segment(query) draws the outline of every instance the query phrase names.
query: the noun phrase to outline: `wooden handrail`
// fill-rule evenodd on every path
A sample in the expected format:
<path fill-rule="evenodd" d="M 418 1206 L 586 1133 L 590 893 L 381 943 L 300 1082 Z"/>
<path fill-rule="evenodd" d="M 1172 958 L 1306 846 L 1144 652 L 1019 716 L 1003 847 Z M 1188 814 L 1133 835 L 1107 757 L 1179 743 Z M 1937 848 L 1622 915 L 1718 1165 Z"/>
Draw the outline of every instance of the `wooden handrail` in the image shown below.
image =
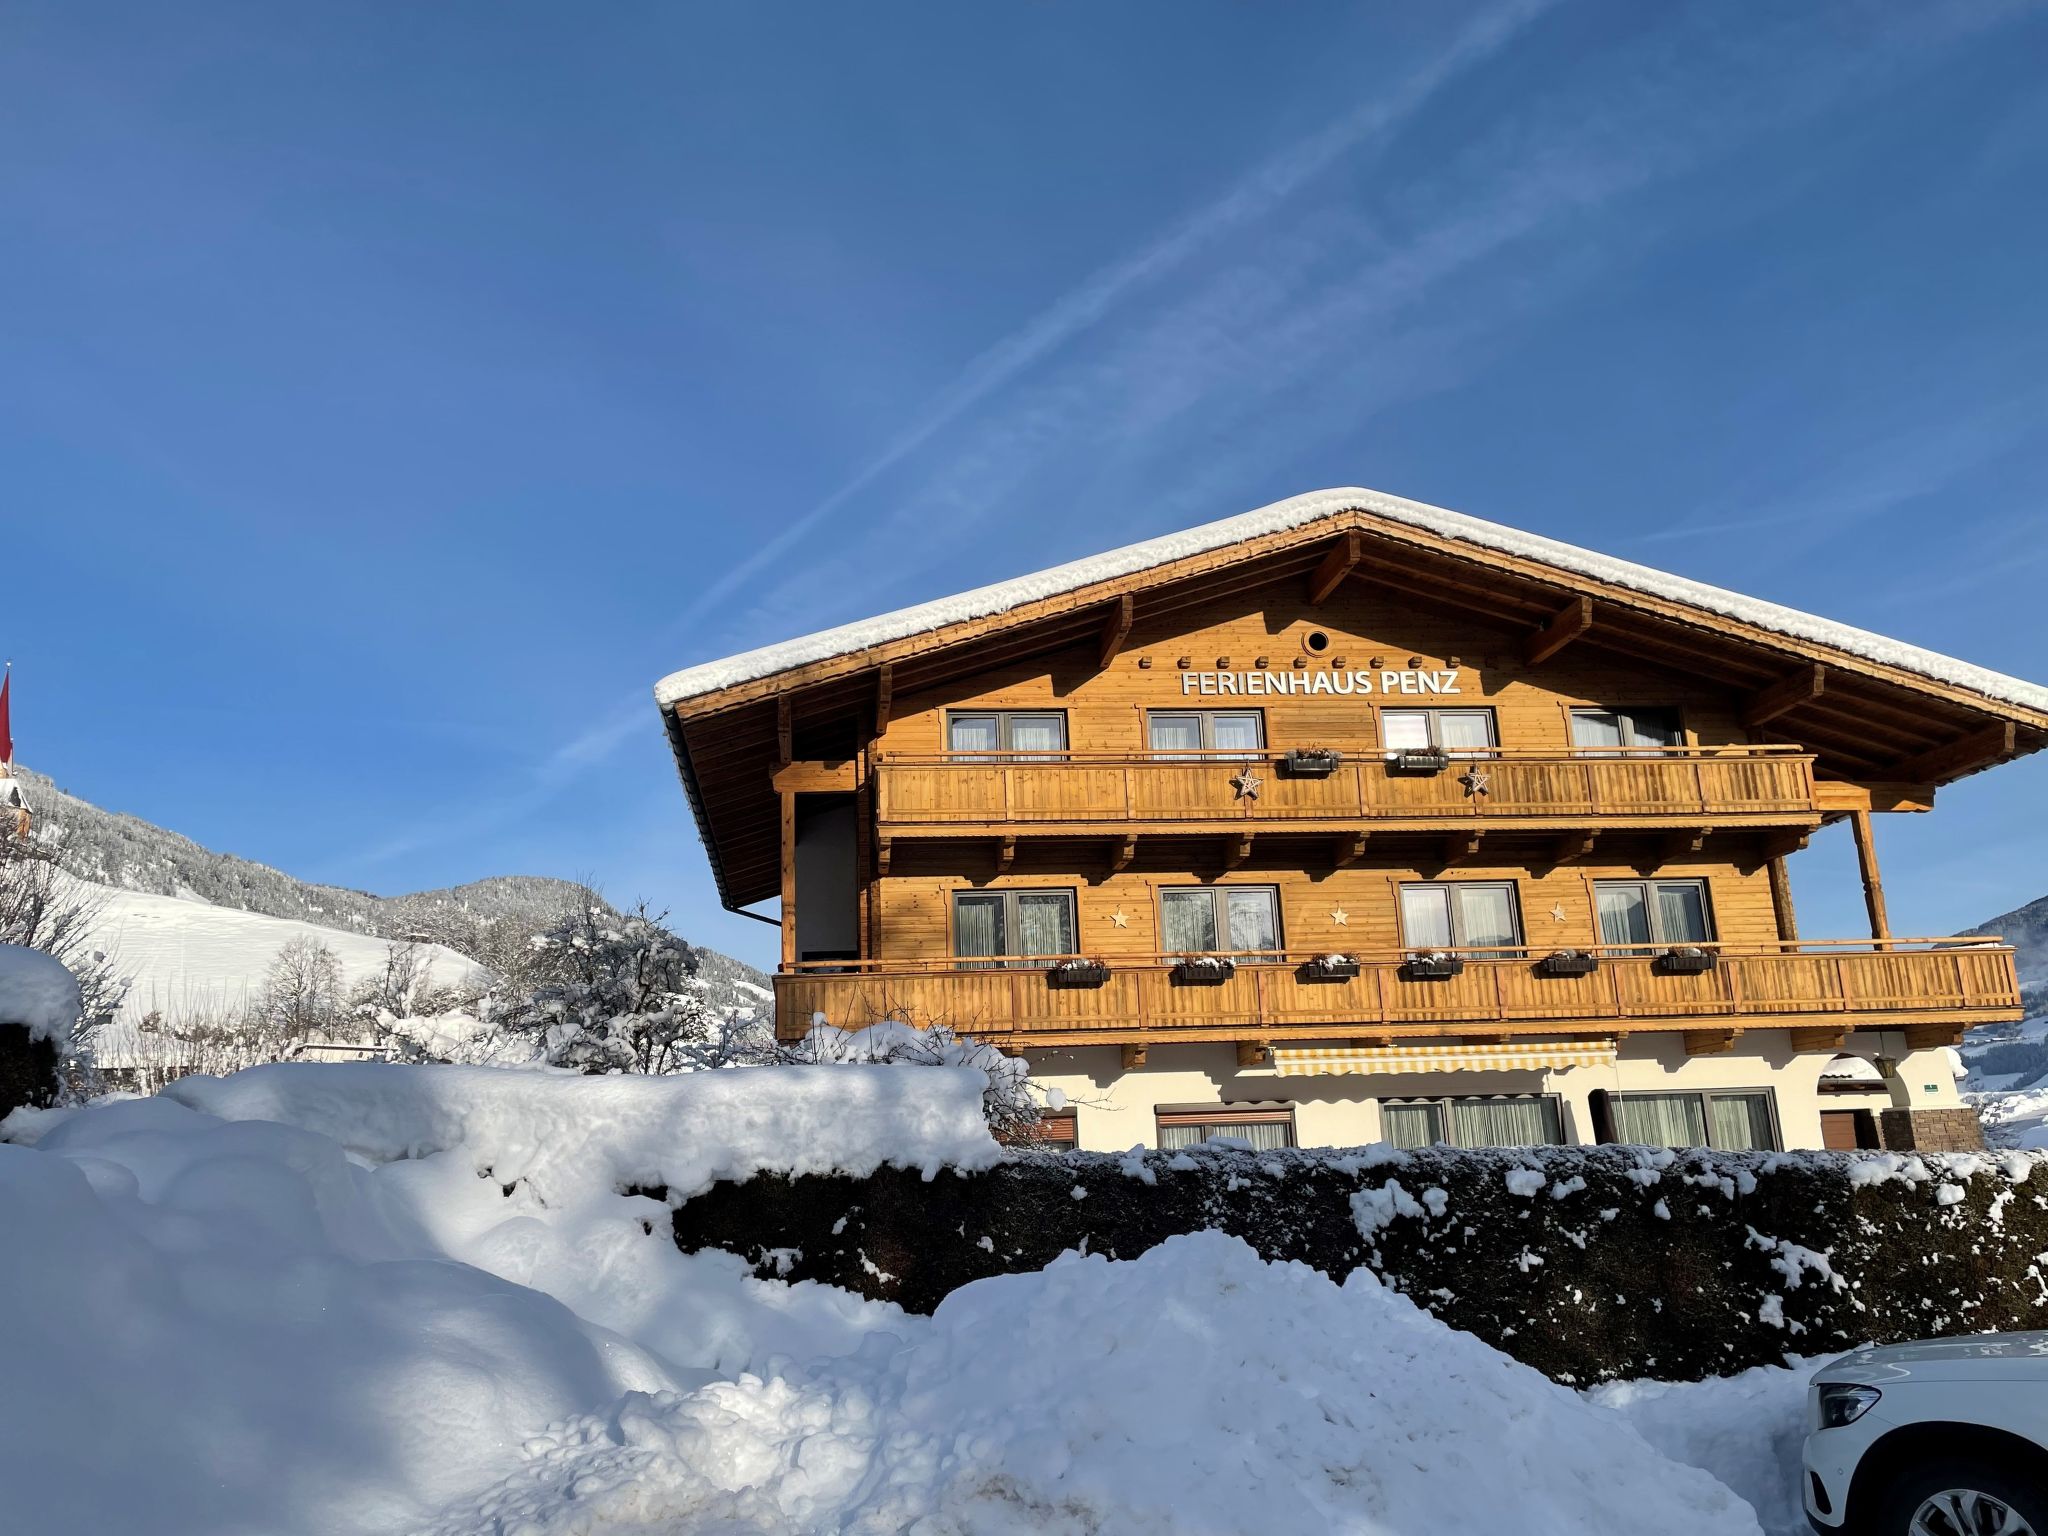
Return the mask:
<path fill-rule="evenodd" d="M 1146 749 L 1130 750 L 998 749 L 925 753 L 878 752 L 875 756 L 877 766 L 987 766 L 1134 765 L 1213 762 L 1232 766 L 1253 759 L 1276 764 L 1284 760 L 1289 750 L 1326 750 L 1309 744 L 1293 749 L 1269 745 L 1243 749 Z M 1579 762 L 1607 760 L 1664 761 L 1679 763 L 1755 758 L 1814 760 L 1812 752 L 1795 744 L 1732 744 L 1677 747 L 1504 747 L 1444 749 L 1451 762 L 1478 760 Z M 1343 763 L 1386 763 L 1399 750 L 1374 745 L 1334 749 Z"/>

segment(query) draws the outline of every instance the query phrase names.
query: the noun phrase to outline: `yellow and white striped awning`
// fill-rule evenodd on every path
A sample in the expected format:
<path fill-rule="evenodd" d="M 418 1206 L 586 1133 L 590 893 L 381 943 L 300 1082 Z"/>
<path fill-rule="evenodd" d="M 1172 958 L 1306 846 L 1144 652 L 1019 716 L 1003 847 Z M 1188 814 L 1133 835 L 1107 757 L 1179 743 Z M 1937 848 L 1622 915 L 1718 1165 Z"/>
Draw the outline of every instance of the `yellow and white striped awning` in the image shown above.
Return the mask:
<path fill-rule="evenodd" d="M 1342 1074 L 1426 1073 L 1452 1071 L 1559 1071 L 1577 1067 L 1613 1065 L 1617 1051 L 1610 1042 L 1533 1042 L 1522 1045 L 1466 1045 L 1436 1041 L 1405 1046 L 1346 1048 L 1272 1048 L 1271 1059 L 1276 1075 L 1285 1077 Z"/>

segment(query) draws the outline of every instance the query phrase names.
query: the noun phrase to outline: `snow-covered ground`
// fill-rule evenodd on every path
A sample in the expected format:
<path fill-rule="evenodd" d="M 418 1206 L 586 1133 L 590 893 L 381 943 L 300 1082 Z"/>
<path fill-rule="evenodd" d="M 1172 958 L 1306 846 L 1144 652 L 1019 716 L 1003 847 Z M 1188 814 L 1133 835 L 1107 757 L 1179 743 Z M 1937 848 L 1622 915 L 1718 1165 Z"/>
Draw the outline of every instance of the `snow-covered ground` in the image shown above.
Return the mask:
<path fill-rule="evenodd" d="M 2048 1148 L 2048 1016 L 2036 1015 L 2016 1025 L 1988 1027 L 1970 1032 L 1961 1053 L 1966 1072 L 1959 1085 L 1967 1102 L 1978 1108 L 1989 1144 L 1997 1147 Z"/>
<path fill-rule="evenodd" d="M 1788 1370 L 1687 1387 L 1617 1386 L 1583 1397 L 1453 1330 L 1362 1274 L 1342 1285 L 1215 1233 L 1182 1237 L 1125 1263 L 1071 1253 L 1046 1270 L 964 1286 L 927 1319 L 827 1287 L 757 1281 L 734 1256 L 677 1252 L 663 1204 L 618 1190 L 658 1182 L 678 1191 L 770 1167 L 974 1166 L 997 1155 L 980 1119 L 981 1074 L 968 1069 L 855 1065 L 752 1069 L 651 1080 L 477 1068 L 288 1065 L 178 1083 L 166 1096 L 14 1116 L 0 1151 L 0 1476 L 10 1521 L 48 1536 L 90 1532 L 645 1536 L 652 1532 L 1313 1532 L 1756 1533 L 1794 1530 L 1787 1457 L 1796 1455 L 1802 1374 Z"/>
<path fill-rule="evenodd" d="M 96 1050 L 103 1064 L 120 1065 L 128 1052 L 133 1026 L 153 1010 L 170 1017 L 228 1013 L 261 994 L 267 973 L 280 950 L 296 938 L 325 944 L 335 954 L 344 986 L 381 974 L 390 943 L 382 938 L 183 899 L 79 882 L 100 909 L 93 937 L 131 987 L 113 1023 L 100 1034 Z M 458 986 L 486 975 L 476 963 L 444 946 L 422 946 L 426 976 L 421 985 Z"/>

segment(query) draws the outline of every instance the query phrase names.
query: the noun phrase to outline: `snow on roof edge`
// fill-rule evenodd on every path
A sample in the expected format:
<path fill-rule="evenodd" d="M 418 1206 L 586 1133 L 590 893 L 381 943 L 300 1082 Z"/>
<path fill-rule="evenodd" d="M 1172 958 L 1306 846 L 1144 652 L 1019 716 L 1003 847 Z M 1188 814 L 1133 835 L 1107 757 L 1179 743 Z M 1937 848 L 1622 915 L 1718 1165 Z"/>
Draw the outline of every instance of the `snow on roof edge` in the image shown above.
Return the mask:
<path fill-rule="evenodd" d="M 1419 529 L 1690 606 L 1981 694 L 1992 700 L 2048 712 L 2048 688 L 1859 628 L 1473 516 L 1364 488 L 1348 487 L 1305 493 L 1261 508 L 1018 577 L 672 672 L 655 684 L 654 697 L 664 713 L 682 701 L 993 614 L 1272 533 L 1298 528 L 1357 510 Z"/>

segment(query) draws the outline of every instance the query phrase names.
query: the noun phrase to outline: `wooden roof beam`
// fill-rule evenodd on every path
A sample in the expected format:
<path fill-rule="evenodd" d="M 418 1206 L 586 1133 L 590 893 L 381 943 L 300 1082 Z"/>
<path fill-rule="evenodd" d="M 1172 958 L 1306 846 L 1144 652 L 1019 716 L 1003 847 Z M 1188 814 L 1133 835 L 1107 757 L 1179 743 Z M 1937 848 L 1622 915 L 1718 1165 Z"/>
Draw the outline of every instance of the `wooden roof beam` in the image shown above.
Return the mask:
<path fill-rule="evenodd" d="M 1120 873 L 1129 867 L 1134 859 L 1138 840 L 1136 834 L 1126 834 L 1114 848 L 1109 863 L 1109 872 L 1113 874 Z"/>
<path fill-rule="evenodd" d="M 1838 1053 L 1845 1049 L 1849 1030 L 1847 1025 L 1825 1025 L 1791 1028 L 1788 1033 L 1792 1049 L 1799 1053 L 1820 1052 Z"/>
<path fill-rule="evenodd" d="M 785 766 L 793 761 L 793 738 L 792 705 L 790 696 L 785 694 L 778 697 L 776 703 L 776 737 L 778 766 Z"/>
<path fill-rule="evenodd" d="M 1102 628 L 1099 643 L 1098 667 L 1106 669 L 1122 648 L 1132 626 L 1134 615 L 1134 596 L 1124 592 L 1111 606 Z"/>
<path fill-rule="evenodd" d="M 1524 640 L 1522 657 L 1524 664 L 1533 667 L 1551 658 L 1588 632 L 1593 627 L 1594 609 L 1592 598 L 1583 595 L 1573 599 L 1555 614 L 1547 625 Z"/>
<path fill-rule="evenodd" d="M 1940 747 L 1922 753 L 1901 763 L 1885 777 L 1898 781 L 1940 783 L 1957 778 L 2011 757 L 2017 748 L 2017 728 L 2013 721 L 1994 722 Z"/>
<path fill-rule="evenodd" d="M 1125 1042 L 1121 1048 L 1122 1067 L 1126 1072 L 1145 1066 L 1147 1057 L 1148 1045 L 1144 1042 Z"/>
<path fill-rule="evenodd" d="M 1439 863 L 1444 867 L 1455 865 L 1478 854 L 1484 833 L 1480 830 L 1461 829 L 1452 832 L 1445 838 L 1440 850 Z"/>
<path fill-rule="evenodd" d="M 1271 1052 L 1271 1042 L 1267 1040 L 1236 1041 L 1236 1054 L 1237 1064 L 1240 1069 L 1256 1068 L 1265 1064 Z"/>
<path fill-rule="evenodd" d="M 995 868 L 998 875 L 1007 873 L 1013 864 L 1016 851 L 1016 839 L 1014 835 L 1005 835 L 1000 839 Z"/>
<path fill-rule="evenodd" d="M 1342 869 L 1363 859 L 1369 844 L 1371 834 L 1367 832 L 1358 832 L 1339 837 L 1333 857 L 1333 867 Z"/>
<path fill-rule="evenodd" d="M 1550 861 L 1552 865 L 1562 865 L 1590 857 L 1598 841 L 1599 833 L 1597 829 L 1569 831 L 1559 836 L 1551 848 Z"/>
<path fill-rule="evenodd" d="M 878 668 L 874 717 L 873 739 L 879 739 L 886 731 L 891 719 L 894 683 L 894 662 L 885 662 Z"/>
<path fill-rule="evenodd" d="M 1320 606 L 1358 566 L 1362 558 L 1362 540 L 1359 531 L 1353 530 L 1344 534 L 1323 557 L 1310 576 L 1307 591 L 1307 600 L 1310 606 Z"/>
<path fill-rule="evenodd" d="M 1945 1023 L 1909 1024 L 1904 1030 L 1905 1044 L 1909 1050 L 1929 1049 L 1944 1046 L 1961 1046 L 1964 1036 L 1964 1025 Z"/>
<path fill-rule="evenodd" d="M 1745 726 L 1755 729 L 1801 706 L 1821 698 L 1825 692 L 1827 668 L 1822 664 L 1814 663 L 1749 696 L 1743 708 L 1742 718 Z"/>
<path fill-rule="evenodd" d="M 1733 1049 L 1739 1030 L 1732 1028 L 1702 1028 L 1683 1030 L 1683 1047 L 1687 1056 L 1722 1054 Z"/>
<path fill-rule="evenodd" d="M 1227 872 L 1237 870 L 1249 857 L 1253 846 L 1254 834 L 1250 832 L 1244 832 L 1235 836 L 1226 849 L 1222 868 Z"/>

